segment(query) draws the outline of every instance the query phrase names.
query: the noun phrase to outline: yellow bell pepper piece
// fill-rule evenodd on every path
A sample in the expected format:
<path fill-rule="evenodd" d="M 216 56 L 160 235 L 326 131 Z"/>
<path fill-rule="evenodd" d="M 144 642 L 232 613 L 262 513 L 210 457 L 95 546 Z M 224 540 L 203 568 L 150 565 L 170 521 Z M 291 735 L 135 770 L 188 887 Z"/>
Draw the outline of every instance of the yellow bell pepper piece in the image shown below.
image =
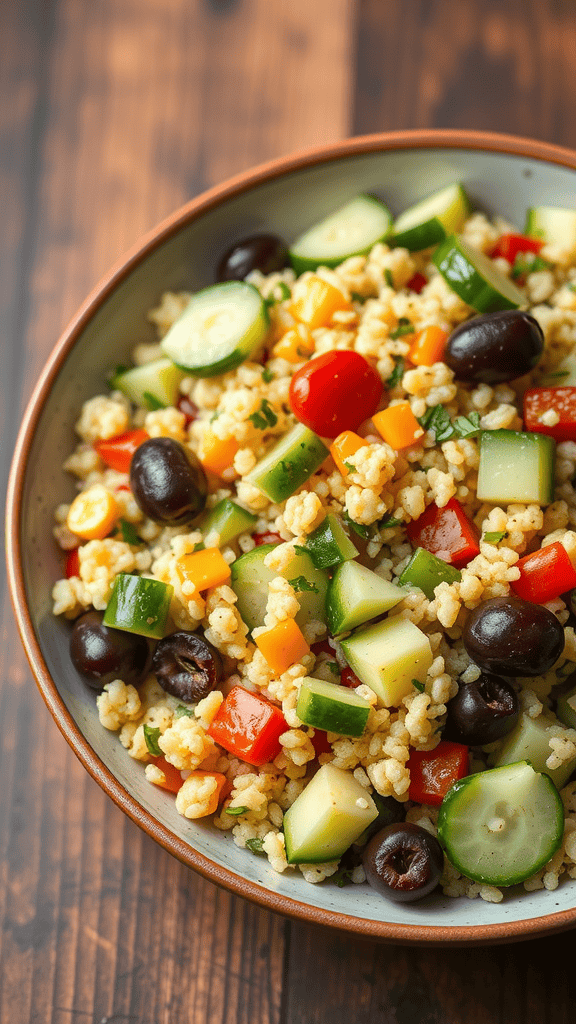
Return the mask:
<path fill-rule="evenodd" d="M 307 358 L 314 350 L 314 343 L 311 337 L 309 328 L 304 324 L 300 323 L 286 332 L 275 345 L 272 351 L 274 357 L 282 358 L 290 362 L 295 363 L 300 362 Z"/>
<path fill-rule="evenodd" d="M 69 509 L 66 524 L 73 533 L 82 538 L 88 540 L 105 538 L 111 531 L 120 513 L 119 507 L 112 493 L 101 484 L 95 484 L 78 495 L 73 501 Z"/>
<path fill-rule="evenodd" d="M 209 548 L 181 556 L 176 563 L 178 573 L 182 582 L 186 581 L 192 583 L 198 593 L 226 582 L 231 574 L 230 567 L 218 548 Z"/>
<path fill-rule="evenodd" d="M 348 430 L 338 435 L 330 446 L 330 451 L 337 467 L 342 476 L 345 477 L 351 472 L 345 464 L 360 448 L 368 445 L 367 441 L 352 431 Z"/>
<path fill-rule="evenodd" d="M 352 311 L 353 307 L 338 289 L 313 273 L 312 275 L 294 289 L 290 311 L 295 318 L 308 326 L 310 330 L 329 325 L 334 314 L 339 311 Z"/>
<path fill-rule="evenodd" d="M 222 440 L 208 427 L 204 434 L 200 445 L 199 458 L 204 467 L 220 477 L 224 471 L 232 466 L 234 458 L 239 449 L 238 442 L 233 437 Z"/>
<path fill-rule="evenodd" d="M 272 670 L 279 675 L 286 671 L 290 666 L 301 661 L 302 657 L 309 652 L 310 648 L 297 624 L 294 619 L 287 619 L 255 637 L 255 643 Z"/>

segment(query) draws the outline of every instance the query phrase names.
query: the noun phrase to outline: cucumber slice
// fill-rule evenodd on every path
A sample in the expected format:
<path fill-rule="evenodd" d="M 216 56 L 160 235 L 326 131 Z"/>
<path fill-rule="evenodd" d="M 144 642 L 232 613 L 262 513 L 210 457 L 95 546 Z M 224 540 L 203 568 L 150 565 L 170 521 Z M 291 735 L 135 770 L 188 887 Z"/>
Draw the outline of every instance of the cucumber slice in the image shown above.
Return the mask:
<path fill-rule="evenodd" d="M 295 582 L 300 609 L 295 618 L 298 625 L 302 627 L 311 620 L 326 621 L 325 602 L 329 579 L 325 570 L 315 567 L 309 553 L 303 548 L 297 548 L 297 553 L 284 571 L 280 572 L 267 567 L 264 563 L 265 556 L 277 545 L 269 544 L 259 546 L 241 556 L 231 565 L 231 586 L 238 598 L 237 608 L 243 620 L 251 630 L 264 624 L 268 594 L 268 584 L 280 575 L 289 580 Z M 298 591 L 298 585 L 312 588 Z"/>
<path fill-rule="evenodd" d="M 369 195 L 361 194 L 311 228 L 296 239 L 290 250 L 290 260 L 297 275 L 307 270 L 315 270 L 320 265 L 334 267 L 351 256 L 368 253 L 375 244 L 385 238 L 389 231 L 392 219 L 390 213 L 383 203 Z"/>
<path fill-rule="evenodd" d="M 303 791 L 284 815 L 284 832 L 287 859 L 289 863 L 320 863 L 337 859 L 353 844 L 378 815 L 378 810 L 368 791 L 357 781 L 351 773 L 327 764 L 319 769 Z"/>
<path fill-rule="evenodd" d="M 398 586 L 382 578 L 368 568 L 355 561 L 347 561 L 338 567 L 330 583 L 326 600 L 326 609 L 329 631 L 334 636 L 353 629 L 386 612 L 402 600 L 405 595 Z"/>
<path fill-rule="evenodd" d="M 264 301 L 256 288 L 252 285 L 242 281 L 227 281 L 207 288 L 194 295 L 181 315 L 168 331 L 161 343 L 162 351 L 178 366 L 190 374 L 200 377 L 208 377 L 232 370 L 254 353 L 265 337 L 269 326 L 269 320 Z"/>
<path fill-rule="evenodd" d="M 572 689 L 557 699 L 556 710 L 557 716 L 561 722 L 569 728 L 576 729 L 576 686 Z"/>
<path fill-rule="evenodd" d="M 152 638 L 159 639 L 164 637 L 173 591 L 173 586 L 157 580 L 140 577 L 121 572 L 116 578 L 111 597 L 104 614 L 103 622 L 107 626 Z"/>
<path fill-rule="evenodd" d="M 562 800 L 548 776 L 538 773 L 525 761 L 468 776 L 454 783 L 441 804 L 438 820 L 438 836 L 454 866 L 466 876 L 476 881 L 499 886 L 508 886 L 522 882 L 548 862 L 562 843 L 564 820 Z"/>
<path fill-rule="evenodd" d="M 251 513 L 244 508 L 229 499 L 221 499 L 201 523 L 200 528 L 204 537 L 215 531 L 219 536 L 219 547 L 225 545 L 242 533 L 252 531 L 257 521 L 257 516 Z"/>
<path fill-rule="evenodd" d="M 546 243 L 550 243 L 556 245 L 563 250 L 573 251 L 576 247 L 576 210 L 542 206 L 528 209 L 527 214 L 525 233 L 530 236 L 541 239 Z"/>
<path fill-rule="evenodd" d="M 399 578 L 400 586 L 410 585 L 415 586 L 422 590 L 429 600 L 434 600 L 434 589 L 442 582 L 452 583 L 461 580 L 461 572 L 424 548 L 418 547 L 414 552 L 409 562 Z"/>
<path fill-rule="evenodd" d="M 358 554 L 358 550 L 349 537 L 337 516 L 330 512 L 322 522 L 307 538 L 306 545 L 316 566 L 326 568 L 354 559 Z"/>
<path fill-rule="evenodd" d="M 441 244 L 433 255 L 432 260 L 452 290 L 466 303 L 481 314 L 507 309 L 512 309 L 526 305 L 526 297 L 505 275 L 501 273 L 488 257 L 467 245 L 459 235 L 451 235 Z"/>
<path fill-rule="evenodd" d="M 185 376 L 185 372 L 180 369 L 168 358 L 161 358 L 116 374 L 110 381 L 111 387 L 120 391 L 133 402 L 140 407 L 151 409 L 159 407 L 175 406 L 178 400 L 180 383 Z"/>
<path fill-rule="evenodd" d="M 523 713 L 514 729 L 503 740 L 501 746 L 494 757 L 494 764 L 498 767 L 506 765 L 522 759 L 528 760 L 536 771 L 544 773 L 550 777 L 558 789 L 563 787 L 576 767 L 576 758 L 563 764 L 559 768 L 549 769 L 546 765 L 546 759 L 552 754 L 552 749 L 549 744 L 552 729 L 556 723 L 548 718 L 541 715 L 534 719 Z"/>
<path fill-rule="evenodd" d="M 330 452 L 317 435 L 299 422 L 273 447 L 245 478 L 264 493 L 273 502 L 280 503 L 286 500 L 317 470 Z"/>
<path fill-rule="evenodd" d="M 370 704 L 352 689 L 338 684 L 310 677 L 304 677 L 299 691 L 296 712 L 302 723 L 328 732 L 337 733 L 343 736 L 358 737 L 363 734 L 369 716 Z"/>
<path fill-rule="evenodd" d="M 478 476 L 477 495 L 479 500 L 501 504 L 507 504 L 511 502 L 549 504 L 554 500 L 554 479 L 556 444 L 551 436 L 530 432 L 517 432 L 505 429 L 481 432 L 479 439 L 480 457 Z"/>
<path fill-rule="evenodd" d="M 388 244 L 402 247 L 412 251 L 422 250 L 443 241 L 448 235 L 461 230 L 465 221 L 471 210 L 471 204 L 461 184 L 453 183 L 406 210 L 395 221 L 392 227 L 392 236 Z"/>
<path fill-rule="evenodd" d="M 410 620 L 393 617 L 368 628 L 341 641 L 342 650 L 350 666 L 359 678 L 375 692 L 385 706 L 396 707 L 407 694 L 413 691 L 413 680 L 424 684 L 433 659 L 429 638 Z"/>

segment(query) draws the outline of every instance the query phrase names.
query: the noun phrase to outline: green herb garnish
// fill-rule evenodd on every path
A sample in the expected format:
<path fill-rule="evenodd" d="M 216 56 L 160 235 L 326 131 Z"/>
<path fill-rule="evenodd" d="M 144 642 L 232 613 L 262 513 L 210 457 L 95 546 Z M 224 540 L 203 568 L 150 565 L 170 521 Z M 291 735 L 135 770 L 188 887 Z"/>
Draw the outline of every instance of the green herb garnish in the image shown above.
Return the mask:
<path fill-rule="evenodd" d="M 166 408 L 166 405 L 158 399 L 155 395 L 147 391 L 143 391 L 143 398 L 147 406 L 150 411 L 154 411 L 160 409 Z"/>
<path fill-rule="evenodd" d="M 239 806 L 237 807 L 226 807 L 225 813 L 232 816 L 239 816 L 245 814 L 248 810 L 248 808 L 244 806 Z"/>
<path fill-rule="evenodd" d="M 411 680 L 414 687 L 421 693 L 425 691 L 425 685 L 415 678 Z"/>
<path fill-rule="evenodd" d="M 379 521 L 377 525 L 379 529 L 383 529 L 392 528 L 403 524 L 403 520 L 392 518 L 394 517 L 389 517 Z"/>
<path fill-rule="evenodd" d="M 340 668 L 337 662 L 331 661 L 325 663 L 327 667 L 332 673 L 336 675 L 340 675 Z"/>
<path fill-rule="evenodd" d="M 391 331 L 389 336 L 391 340 L 396 340 L 401 337 L 415 333 L 415 329 L 414 326 L 407 318 L 401 317 L 398 322 L 398 326 L 392 331 Z"/>
<path fill-rule="evenodd" d="M 386 385 L 391 389 L 398 385 L 401 381 L 405 370 L 405 362 L 404 358 L 400 356 L 401 357 L 395 357 L 395 366 L 390 376 L 386 381 Z"/>
<path fill-rule="evenodd" d="M 393 276 L 390 268 L 384 268 L 384 276 L 386 283 L 391 289 L 395 288 Z"/>
<path fill-rule="evenodd" d="M 335 882 L 338 887 L 343 887 L 352 883 L 352 874 L 354 869 L 350 867 L 344 866 L 338 869 L 331 877 L 331 881 Z"/>
<path fill-rule="evenodd" d="M 300 592 L 309 592 L 318 593 L 318 589 L 316 585 L 311 583 L 303 576 L 300 576 L 288 581 L 295 591 Z"/>
<path fill-rule="evenodd" d="M 440 443 L 451 439 L 457 434 L 447 411 L 443 405 L 438 404 L 428 410 L 418 421 L 425 430 L 429 430 L 434 433 L 436 443 Z"/>
<path fill-rule="evenodd" d="M 355 291 L 351 291 L 350 295 L 352 301 L 358 302 L 362 304 L 366 301 L 366 297 Z"/>
<path fill-rule="evenodd" d="M 122 539 L 126 543 L 136 546 L 140 545 L 141 541 L 133 525 L 125 519 L 120 519 L 119 523 Z"/>
<path fill-rule="evenodd" d="M 366 540 L 369 538 L 369 528 L 362 524 L 359 524 L 352 520 L 347 510 L 344 510 L 342 516 L 344 520 L 353 531 L 359 536 Z"/>
<path fill-rule="evenodd" d="M 270 383 L 274 379 L 274 375 L 268 367 L 264 367 L 262 371 L 262 380 L 266 383 Z"/>
<path fill-rule="evenodd" d="M 354 472 L 357 470 L 356 469 L 355 465 L 351 462 L 347 460 L 344 462 L 344 466 L 350 471 L 348 472 Z"/>
<path fill-rule="evenodd" d="M 542 378 L 543 380 L 558 379 L 564 378 L 570 374 L 570 370 L 561 370 L 557 371 L 553 371 L 548 373 L 543 374 Z"/>
<path fill-rule="evenodd" d="M 182 717 L 194 717 L 194 709 L 181 704 L 176 707 L 173 716 L 175 720 Z"/>
<path fill-rule="evenodd" d="M 268 399 L 262 399 L 260 410 L 247 417 L 254 425 L 257 429 L 264 430 L 277 424 L 278 418 L 267 400 Z"/>
<path fill-rule="evenodd" d="M 162 756 L 163 753 L 158 744 L 158 739 L 160 735 L 160 728 L 154 728 L 144 723 L 143 728 L 144 736 L 147 748 L 150 754 L 157 757 Z"/>
<path fill-rule="evenodd" d="M 514 280 L 539 270 L 550 269 L 552 265 L 546 260 L 536 254 L 517 253 L 511 272 L 511 276 Z"/>
<path fill-rule="evenodd" d="M 467 416 L 460 416 L 455 418 L 453 425 L 456 432 L 459 437 L 463 438 L 475 436 L 479 434 L 481 430 L 480 421 L 480 416 L 478 412 L 474 411 Z"/>
<path fill-rule="evenodd" d="M 503 539 L 507 536 L 507 531 L 495 531 L 484 533 L 481 539 L 489 543 L 497 543 Z"/>
<path fill-rule="evenodd" d="M 263 843 L 263 839 L 257 837 L 253 837 L 255 838 L 247 839 L 245 845 L 254 853 L 260 853 L 264 852 Z"/>

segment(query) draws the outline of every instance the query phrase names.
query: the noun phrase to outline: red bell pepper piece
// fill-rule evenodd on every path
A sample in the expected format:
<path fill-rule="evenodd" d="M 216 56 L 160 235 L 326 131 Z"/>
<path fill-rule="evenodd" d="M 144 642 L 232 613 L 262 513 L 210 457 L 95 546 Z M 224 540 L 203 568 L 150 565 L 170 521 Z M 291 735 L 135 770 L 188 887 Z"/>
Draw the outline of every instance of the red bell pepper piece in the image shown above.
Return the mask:
<path fill-rule="evenodd" d="M 289 728 L 280 709 L 259 695 L 236 685 L 229 692 L 208 730 L 208 734 L 218 744 L 238 758 L 254 766 L 261 766 L 273 760 L 280 752 L 279 736 Z"/>
<path fill-rule="evenodd" d="M 479 545 L 480 535 L 475 525 L 467 518 L 461 505 L 456 499 L 452 498 L 442 509 L 433 502 L 420 517 L 407 525 L 407 533 L 413 547 L 422 547 L 456 568 L 462 568 L 478 555 L 480 550 Z"/>
<path fill-rule="evenodd" d="M 361 685 L 361 681 L 352 670 L 351 668 L 347 666 L 342 670 L 340 682 L 341 684 L 350 688 L 355 688 Z"/>
<path fill-rule="evenodd" d="M 78 549 L 76 548 L 67 553 L 65 564 L 65 575 L 68 579 L 74 576 L 79 576 L 79 556 Z"/>
<path fill-rule="evenodd" d="M 543 604 L 576 587 L 576 572 L 566 551 L 560 542 L 556 542 L 518 560 L 516 564 L 521 574 L 519 579 L 511 582 L 512 589 L 520 598 L 538 604 Z"/>
<path fill-rule="evenodd" d="M 162 756 L 152 758 L 152 762 L 163 772 L 166 782 L 160 787 L 176 794 L 182 786 L 184 781 L 179 770 Z"/>
<path fill-rule="evenodd" d="M 576 440 L 576 387 L 567 386 L 565 387 L 542 387 L 529 389 L 525 392 L 523 416 L 526 430 L 551 436 L 558 442 L 566 440 Z M 549 425 L 542 422 L 541 417 L 548 409 L 557 412 L 559 419 L 557 424 Z"/>
<path fill-rule="evenodd" d="M 129 431 L 106 440 L 97 441 L 94 446 L 96 450 L 106 465 L 119 472 L 128 473 L 133 454 L 140 445 L 150 437 L 144 429 L 138 429 Z"/>
<path fill-rule="evenodd" d="M 406 288 L 420 294 L 425 286 L 428 282 L 427 278 L 419 272 L 416 272 L 406 284 Z"/>
<path fill-rule="evenodd" d="M 442 740 L 433 751 L 413 751 L 407 763 L 410 775 L 409 799 L 417 803 L 432 805 L 440 805 L 445 795 L 453 783 L 469 773 L 468 747 L 461 744 Z"/>
<path fill-rule="evenodd" d="M 518 253 L 525 253 L 529 252 L 538 254 L 544 245 L 544 241 L 519 234 L 511 233 L 500 236 L 491 255 L 493 259 L 499 257 L 505 259 L 513 265 Z"/>
<path fill-rule="evenodd" d="M 274 543 L 282 543 L 282 537 L 278 533 L 272 532 L 265 532 L 263 533 L 256 533 L 252 535 L 256 546 Z"/>
<path fill-rule="evenodd" d="M 314 736 L 311 741 L 315 751 L 316 757 L 317 759 L 321 754 L 328 753 L 332 753 L 332 747 L 327 738 L 327 734 L 324 730 L 315 729 Z"/>

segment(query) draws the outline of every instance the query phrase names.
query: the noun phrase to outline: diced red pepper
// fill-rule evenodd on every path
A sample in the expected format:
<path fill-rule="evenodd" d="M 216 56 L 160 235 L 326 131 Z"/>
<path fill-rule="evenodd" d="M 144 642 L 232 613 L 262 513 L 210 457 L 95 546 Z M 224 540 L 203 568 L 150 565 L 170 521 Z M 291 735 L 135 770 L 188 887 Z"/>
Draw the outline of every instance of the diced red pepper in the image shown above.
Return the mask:
<path fill-rule="evenodd" d="M 319 641 L 311 646 L 311 651 L 316 657 L 321 654 L 325 654 L 330 655 L 333 660 L 335 659 L 335 645 L 333 640 L 331 643 L 330 639 L 325 639 L 327 640 Z"/>
<path fill-rule="evenodd" d="M 433 751 L 413 751 L 407 763 L 410 775 L 409 799 L 417 803 L 432 805 L 440 805 L 447 792 L 454 782 L 468 774 L 469 770 L 468 746 L 448 741 L 441 741 Z"/>
<path fill-rule="evenodd" d="M 519 560 L 515 565 L 521 572 L 520 578 L 511 582 L 511 587 L 520 598 L 538 604 L 543 604 L 576 587 L 576 572 L 564 547 L 560 542 L 555 542 Z"/>
<path fill-rule="evenodd" d="M 178 399 L 177 407 L 185 416 L 185 425 L 186 427 L 198 417 L 199 410 L 196 404 L 190 400 L 188 396 L 183 395 Z"/>
<path fill-rule="evenodd" d="M 144 429 L 138 429 L 129 431 L 106 440 L 96 441 L 94 447 L 107 466 L 119 472 L 128 473 L 133 454 L 140 445 L 150 437 Z"/>
<path fill-rule="evenodd" d="M 79 576 L 79 556 L 78 549 L 76 548 L 67 553 L 65 564 L 65 575 L 68 579 L 74 576 Z"/>
<path fill-rule="evenodd" d="M 433 502 L 420 517 L 407 525 L 407 533 L 413 547 L 422 547 L 459 570 L 479 554 L 479 546 L 480 534 L 474 523 L 467 518 L 461 505 L 456 499 L 452 498 L 442 509 Z"/>
<path fill-rule="evenodd" d="M 566 440 L 576 440 L 576 387 L 567 386 L 565 387 L 543 387 L 528 389 L 524 396 L 524 421 L 526 430 L 551 436 L 558 442 Z M 542 415 L 549 410 L 557 412 L 559 419 L 555 425 L 548 425 L 542 421 Z"/>
<path fill-rule="evenodd" d="M 322 754 L 332 752 L 332 747 L 327 738 L 327 734 L 324 730 L 315 729 L 314 736 L 311 741 L 315 751 L 316 757 L 317 758 Z"/>
<path fill-rule="evenodd" d="M 420 294 L 423 289 L 428 282 L 426 277 L 422 274 L 417 271 L 410 279 L 406 284 L 406 288 Z"/>
<path fill-rule="evenodd" d="M 500 236 L 492 253 L 492 258 L 505 258 L 509 263 L 514 264 L 516 257 L 519 253 L 525 253 L 529 252 L 538 254 L 544 245 L 543 241 L 538 239 L 532 238 L 519 234 L 510 233 Z"/>
<path fill-rule="evenodd" d="M 252 535 L 256 546 L 274 543 L 282 543 L 282 537 L 278 533 L 272 532 L 266 532 L 262 533 L 256 533 Z"/>
<path fill-rule="evenodd" d="M 152 762 L 163 772 L 166 782 L 160 786 L 176 794 L 182 786 L 184 781 L 179 770 L 162 756 L 152 758 Z"/>
<path fill-rule="evenodd" d="M 254 766 L 261 766 L 273 760 L 280 752 L 279 736 L 289 728 L 280 709 L 264 698 L 237 685 L 232 688 L 220 707 L 208 730 L 208 734 L 217 743 L 238 758 Z"/>
<path fill-rule="evenodd" d="M 361 681 L 352 670 L 351 668 L 347 666 L 342 670 L 340 682 L 341 684 L 350 688 L 355 688 L 361 685 Z"/>

